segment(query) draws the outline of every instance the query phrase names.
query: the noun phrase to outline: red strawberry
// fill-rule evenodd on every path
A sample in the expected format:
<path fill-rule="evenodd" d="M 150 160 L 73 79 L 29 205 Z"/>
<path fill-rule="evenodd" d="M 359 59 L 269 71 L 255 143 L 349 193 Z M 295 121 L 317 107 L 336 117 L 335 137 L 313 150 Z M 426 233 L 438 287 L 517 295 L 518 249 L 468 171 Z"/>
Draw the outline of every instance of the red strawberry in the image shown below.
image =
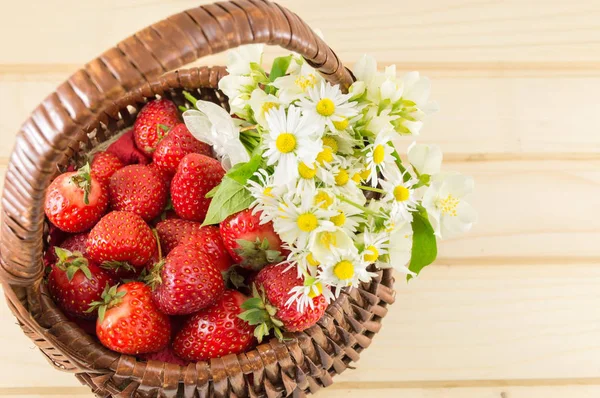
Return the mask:
<path fill-rule="evenodd" d="M 154 162 L 149 164 L 148 165 L 148 169 L 149 168 L 158 176 L 162 179 L 168 191 L 170 188 L 171 182 L 173 175 L 161 169 Z"/>
<path fill-rule="evenodd" d="M 295 270 L 286 271 L 287 264 L 274 264 L 266 267 L 261 270 L 256 278 L 254 288 L 254 298 L 244 303 L 243 307 L 246 311 L 240 316 L 252 325 L 257 326 L 255 333 L 259 341 L 273 329 L 277 337 L 283 339 L 281 328 L 289 332 L 302 331 L 314 325 L 323 315 L 328 305 L 323 294 L 312 298 L 313 308 L 308 307 L 301 313 L 295 304 L 287 305 L 291 295 L 290 291 L 295 287 L 304 285 L 303 280 L 298 278 Z"/>
<path fill-rule="evenodd" d="M 129 165 L 119 170 L 111 177 L 109 187 L 111 207 L 115 210 L 126 211 L 137 214 L 147 221 L 151 220 L 159 215 L 163 210 L 166 204 L 167 196 L 167 189 L 163 180 L 153 171 L 148 166 L 140 165 Z"/>
<path fill-rule="evenodd" d="M 73 252 L 79 252 L 85 257 L 87 257 L 87 250 L 86 243 L 89 233 L 79 233 L 81 234 L 72 235 L 66 238 L 59 246 L 63 249 Z"/>
<path fill-rule="evenodd" d="M 166 137 L 160 141 L 153 155 L 154 162 L 158 167 L 171 175 L 175 173 L 180 162 L 187 154 L 194 153 L 202 154 L 208 156 L 212 156 L 212 151 L 211 146 L 196 139 L 189 131 L 184 123 L 180 123 L 171 129 Z"/>
<path fill-rule="evenodd" d="M 180 122 L 179 112 L 176 105 L 171 101 L 164 99 L 159 99 L 147 103 L 140 111 L 134 124 L 134 136 L 137 147 L 143 152 L 150 156 L 154 152 L 160 139 L 173 127 Z"/>
<path fill-rule="evenodd" d="M 114 264 L 116 262 L 121 263 L 125 262 L 130 265 L 139 268 L 144 267 L 155 254 L 157 250 L 157 243 L 152 231 L 140 216 L 132 213 L 120 211 L 113 211 L 102 218 L 90 232 L 87 242 L 88 257 L 99 264 L 106 265 L 105 261 Z"/>
<path fill-rule="evenodd" d="M 98 152 L 94 157 L 91 164 L 91 175 L 95 177 L 105 186 L 108 186 L 111 176 L 118 170 L 126 166 L 119 159 L 115 154 L 108 152 Z"/>
<path fill-rule="evenodd" d="M 156 361 L 170 363 L 182 366 L 187 366 L 189 362 L 182 359 L 178 357 L 170 346 L 167 346 L 166 348 L 158 352 L 140 355 L 140 359 L 141 358 L 147 361 L 151 360 Z"/>
<path fill-rule="evenodd" d="M 230 216 L 223 221 L 220 225 L 220 231 L 225 245 L 234 261 L 244 268 L 256 270 L 262 269 L 266 264 L 277 263 L 283 260 L 282 252 L 286 255 L 282 248 L 282 242 L 280 238 L 274 230 L 272 222 L 260 225 L 260 212 L 253 214 L 252 210 L 247 209 Z"/>
<path fill-rule="evenodd" d="M 171 251 L 164 261 L 157 262 L 148 279 L 154 290 L 152 296 L 155 303 L 162 312 L 171 315 L 182 315 L 194 313 L 213 304 L 222 294 L 224 290 L 224 283 L 222 275 L 214 266 L 208 256 L 203 253 L 194 245 L 180 245 Z"/>
<path fill-rule="evenodd" d="M 56 255 L 58 260 L 52 267 L 51 271 L 48 277 L 48 285 L 49 291 L 53 299 L 62 310 L 74 316 L 87 319 L 93 319 L 97 316 L 95 312 L 88 312 L 89 307 L 92 302 L 99 300 L 106 286 L 110 286 L 116 282 L 114 278 L 99 267 L 94 263 L 89 261 L 78 252 L 73 252 L 59 248 L 55 248 Z"/>
<path fill-rule="evenodd" d="M 197 222 L 179 219 L 167 219 L 157 224 L 156 228 L 164 254 L 167 254 L 177 246 L 181 244 L 191 244 L 195 245 L 209 257 L 216 268 L 220 271 L 226 271 L 233 263 L 225 247 L 217 226 L 203 226 Z"/>
<path fill-rule="evenodd" d="M 69 172 L 59 175 L 48 187 L 45 198 L 44 209 L 47 217 L 54 225 L 64 231 L 73 233 L 82 232 L 92 227 L 104 213 L 108 205 L 108 196 L 107 191 L 99 181 L 90 174 L 90 167 L 88 163 L 76 172 Z"/>
<path fill-rule="evenodd" d="M 200 311 L 189 318 L 181 331 L 176 335 L 173 345 L 174 352 L 183 359 L 191 361 L 201 361 L 244 352 L 250 349 L 255 343 L 253 336 L 253 328 L 240 318 L 241 306 L 246 299 L 241 293 L 231 290 L 227 290 L 219 301 L 212 306 Z"/>
<path fill-rule="evenodd" d="M 192 153 L 187 155 L 183 158 L 173 179 L 171 185 L 171 196 L 174 209 L 178 216 L 185 219 L 202 222 L 206 216 L 211 199 L 205 197 L 205 195 L 220 183 L 225 173 L 220 163 L 215 159 L 199 154 Z"/>
<path fill-rule="evenodd" d="M 150 287 L 140 282 L 131 282 L 119 286 L 115 286 L 106 289 L 102 296 L 102 301 L 94 302 L 94 307 L 98 307 L 98 318 L 96 328 L 97 335 L 101 343 L 106 347 L 114 351 L 125 354 L 135 355 L 161 351 L 169 344 L 171 333 L 170 318 L 158 310 L 151 299 L 151 291 Z"/>

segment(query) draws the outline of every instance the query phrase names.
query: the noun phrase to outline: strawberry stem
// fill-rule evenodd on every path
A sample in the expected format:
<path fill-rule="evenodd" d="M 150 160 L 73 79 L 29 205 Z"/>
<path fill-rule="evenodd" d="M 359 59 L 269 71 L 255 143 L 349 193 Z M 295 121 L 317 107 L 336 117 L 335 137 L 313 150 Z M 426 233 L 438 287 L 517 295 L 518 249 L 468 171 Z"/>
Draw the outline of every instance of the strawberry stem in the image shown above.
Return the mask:
<path fill-rule="evenodd" d="M 154 235 L 157 246 L 158 254 L 158 258 L 159 262 L 163 259 L 162 254 L 162 250 L 159 236 L 156 228 L 153 228 L 152 231 L 153 235 Z"/>
<path fill-rule="evenodd" d="M 71 181 L 78 187 L 84 191 L 84 204 L 89 205 L 89 195 L 91 191 L 91 170 L 90 165 L 91 164 L 87 163 L 79 169 L 77 174 L 71 177 Z"/>

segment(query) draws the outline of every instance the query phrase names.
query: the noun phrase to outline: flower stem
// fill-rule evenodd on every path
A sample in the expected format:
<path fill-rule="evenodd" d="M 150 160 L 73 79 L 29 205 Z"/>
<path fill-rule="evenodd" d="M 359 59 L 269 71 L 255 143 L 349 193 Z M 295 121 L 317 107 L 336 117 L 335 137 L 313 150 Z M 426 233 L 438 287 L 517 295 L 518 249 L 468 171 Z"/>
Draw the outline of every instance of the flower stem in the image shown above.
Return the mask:
<path fill-rule="evenodd" d="M 378 216 L 380 214 L 366 207 L 352 201 L 348 199 L 342 195 L 337 195 L 336 197 L 340 200 L 357 208 L 358 209 L 362 210 L 365 214 L 369 214 L 374 216 Z"/>
<path fill-rule="evenodd" d="M 384 194 L 388 193 L 382 189 L 369 187 L 368 186 L 358 185 L 358 189 L 359 188 L 363 190 L 370 191 L 383 194 Z"/>

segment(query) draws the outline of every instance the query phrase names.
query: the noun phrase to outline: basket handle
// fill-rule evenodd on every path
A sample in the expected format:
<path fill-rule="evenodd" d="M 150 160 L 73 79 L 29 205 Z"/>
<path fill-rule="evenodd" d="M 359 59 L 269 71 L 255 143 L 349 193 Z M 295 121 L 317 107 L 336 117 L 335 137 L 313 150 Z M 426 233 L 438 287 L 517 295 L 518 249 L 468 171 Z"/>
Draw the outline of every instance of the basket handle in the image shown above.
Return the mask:
<path fill-rule="evenodd" d="M 103 119 L 102 109 L 113 100 L 137 86 L 155 77 L 205 56 L 250 43 L 277 45 L 300 54 L 329 81 L 346 89 L 353 83 L 353 76 L 341 63 L 332 50 L 295 14 L 285 8 L 267 0 L 237 0 L 207 5 L 181 12 L 140 31 L 107 51 L 73 75 L 39 105 L 21 128 L 8 166 L 2 198 L 0 237 L 0 275 L 8 284 L 26 286 L 41 278 L 43 271 L 42 259 L 44 214 L 43 209 L 45 190 L 56 173 L 56 165 L 64 163 L 71 153 L 78 151 L 82 137 L 93 123 Z"/>

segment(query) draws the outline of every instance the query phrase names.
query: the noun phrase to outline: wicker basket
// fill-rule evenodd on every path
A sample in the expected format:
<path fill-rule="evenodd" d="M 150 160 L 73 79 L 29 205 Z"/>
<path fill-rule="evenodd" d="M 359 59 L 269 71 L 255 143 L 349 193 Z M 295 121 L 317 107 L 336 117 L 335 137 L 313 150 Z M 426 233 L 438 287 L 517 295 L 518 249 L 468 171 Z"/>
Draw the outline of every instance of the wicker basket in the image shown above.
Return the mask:
<path fill-rule="evenodd" d="M 300 54 L 328 80 L 347 88 L 353 79 L 350 71 L 342 66 L 335 54 L 299 17 L 279 5 L 263 0 L 239 0 L 203 6 L 180 13 L 140 31 L 106 52 L 73 75 L 35 109 L 18 134 L 7 172 L 2 199 L 1 250 L 0 274 L 8 303 L 24 331 L 56 368 L 73 373 L 98 396 L 139 397 L 278 397 L 287 396 L 302 397 L 332 384 L 332 377 L 348 368 L 370 344 L 394 298 L 392 273 L 388 270 L 380 271 L 371 283 L 344 293 L 329 308 L 318 324 L 301 333 L 289 334 L 283 343 L 273 339 L 251 351 L 182 367 L 155 361 L 146 362 L 107 350 L 64 316 L 48 296 L 43 279 L 44 272 L 42 259 L 47 233 L 47 225 L 42 208 L 46 188 L 55 176 L 68 165 L 79 162 L 85 153 L 133 123 L 137 112 L 146 102 L 158 96 L 169 98 L 179 104 L 184 104 L 183 89 L 227 108 L 226 98 L 217 88 L 218 80 L 227 73 L 223 67 L 206 67 L 171 71 L 200 57 L 248 43 L 262 43 L 277 45 Z"/>

